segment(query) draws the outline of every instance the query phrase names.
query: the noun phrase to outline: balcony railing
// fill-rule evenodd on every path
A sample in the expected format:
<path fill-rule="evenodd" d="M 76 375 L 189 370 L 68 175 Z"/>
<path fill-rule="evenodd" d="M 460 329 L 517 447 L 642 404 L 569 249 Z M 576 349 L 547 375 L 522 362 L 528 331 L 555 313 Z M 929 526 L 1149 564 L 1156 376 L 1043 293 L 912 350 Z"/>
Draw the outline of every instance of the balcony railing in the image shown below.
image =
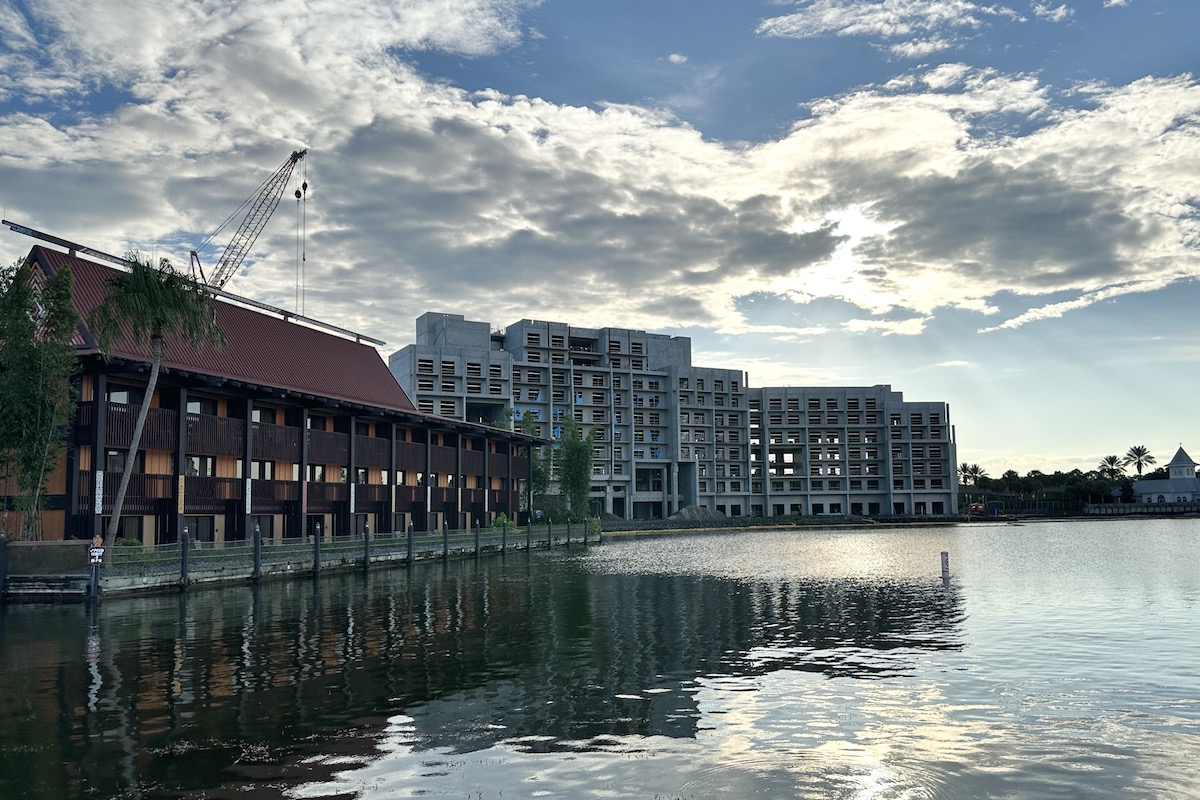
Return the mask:
<path fill-rule="evenodd" d="M 307 430 L 308 440 L 308 459 L 310 463 L 347 464 L 349 455 L 349 436 L 345 434 L 316 430 Z"/>
<path fill-rule="evenodd" d="M 301 447 L 300 428 L 288 426 L 260 423 L 253 423 L 253 455 L 255 459 L 268 460 L 281 460 L 295 462 L 300 460 Z"/>
<path fill-rule="evenodd" d="M 178 412 L 171 409 L 149 408 L 139 444 L 141 449 L 174 450 L 177 437 Z M 128 448 L 132 440 L 132 436 L 140 408 L 136 405 L 116 403 L 105 403 L 106 411 L 106 427 L 105 446 L 115 448 Z"/>
<path fill-rule="evenodd" d="M 243 481 L 235 478 L 188 476 L 185 480 L 185 512 L 191 514 L 222 514 L 230 510 L 230 502 L 240 503 L 244 498 Z"/>
<path fill-rule="evenodd" d="M 239 455 L 243 453 L 245 438 L 245 421 L 217 416 L 188 413 L 187 418 L 187 448 L 190 453 L 209 455 Z"/>
<path fill-rule="evenodd" d="M 252 512 L 257 514 L 276 513 L 283 513 L 287 511 L 290 504 L 298 502 L 300 498 L 300 482 L 273 480 L 252 480 L 251 486 Z"/>
<path fill-rule="evenodd" d="M 357 466 L 384 468 L 389 468 L 389 454 L 390 440 L 378 437 L 362 436 L 355 436 L 355 460 Z"/>

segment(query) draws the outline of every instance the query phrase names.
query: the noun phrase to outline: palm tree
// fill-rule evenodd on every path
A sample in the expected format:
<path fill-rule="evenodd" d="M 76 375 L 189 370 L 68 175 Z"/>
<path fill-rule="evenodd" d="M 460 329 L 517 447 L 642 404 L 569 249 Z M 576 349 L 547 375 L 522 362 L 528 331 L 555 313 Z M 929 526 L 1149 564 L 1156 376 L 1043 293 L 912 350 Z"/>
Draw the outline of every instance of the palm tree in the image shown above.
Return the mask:
<path fill-rule="evenodd" d="M 1123 465 L 1127 466 L 1131 465 L 1135 467 L 1140 478 L 1144 465 L 1152 465 L 1156 463 L 1156 459 L 1151 455 L 1146 447 L 1141 445 L 1136 445 L 1129 448 L 1122 461 Z"/>
<path fill-rule="evenodd" d="M 969 477 L 973 485 L 978 485 L 980 479 L 988 477 L 986 470 L 982 468 L 977 464 L 972 464 L 967 467 Z"/>
<path fill-rule="evenodd" d="M 971 476 L 970 465 L 966 462 L 964 462 L 959 465 L 958 470 L 960 478 L 960 482 L 964 485 L 969 485 Z"/>
<path fill-rule="evenodd" d="M 208 288 L 174 269 L 165 257 L 155 266 L 135 251 L 126 255 L 130 270 L 108 278 L 106 298 L 89 314 L 89 323 L 101 352 L 106 354 L 125 331 L 133 347 L 144 347 L 148 344 L 152 354 L 151 368 L 105 536 L 106 543 L 111 544 L 115 538 L 125 497 L 163 358 L 165 337 L 171 336 L 181 339 L 197 349 L 207 345 L 223 346 L 224 339 L 216 323 L 213 297 Z"/>
<path fill-rule="evenodd" d="M 1120 456 L 1114 455 L 1109 455 L 1102 458 L 1097 469 L 1101 475 L 1111 481 L 1117 481 L 1123 474 L 1124 464 Z"/>

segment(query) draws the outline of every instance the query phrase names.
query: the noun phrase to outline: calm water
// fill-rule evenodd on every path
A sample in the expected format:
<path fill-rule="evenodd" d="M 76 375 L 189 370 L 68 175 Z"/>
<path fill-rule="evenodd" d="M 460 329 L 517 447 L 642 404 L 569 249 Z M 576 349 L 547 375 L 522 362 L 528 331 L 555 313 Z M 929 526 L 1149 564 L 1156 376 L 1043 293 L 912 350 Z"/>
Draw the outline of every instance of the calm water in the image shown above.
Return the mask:
<path fill-rule="evenodd" d="M 1200 787 L 1200 520 L 977 526 L 903 530 L 761 532 L 612 540 L 599 547 L 323 579 L 195 591 L 183 597 L 106 598 L 95 614 L 83 607 L 10 607 L 0 611 L 0 798 L 117 797 L 262 798 L 272 797 L 645 798 L 1197 798 Z M 951 581 L 940 580 L 939 552 L 950 552 Z"/>

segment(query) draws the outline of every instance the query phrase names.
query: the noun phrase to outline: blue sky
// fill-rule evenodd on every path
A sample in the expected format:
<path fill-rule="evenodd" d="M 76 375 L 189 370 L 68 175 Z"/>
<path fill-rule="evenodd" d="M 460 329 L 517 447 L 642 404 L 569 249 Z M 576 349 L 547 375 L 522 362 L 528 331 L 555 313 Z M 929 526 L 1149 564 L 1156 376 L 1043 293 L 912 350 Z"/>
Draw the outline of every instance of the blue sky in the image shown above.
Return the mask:
<path fill-rule="evenodd" d="M 297 292 L 297 209 L 290 192 L 230 291 L 306 313 L 387 341 L 386 354 L 412 340 L 415 316 L 432 309 L 505 325 L 526 316 L 690 335 L 696 364 L 745 368 L 752 384 L 891 385 L 911 399 L 949 401 L 962 461 L 979 463 L 990 472 L 1094 468 L 1102 456 L 1142 443 L 1165 462 L 1181 443 L 1200 456 L 1196 369 L 1200 356 L 1200 86 L 1195 78 L 1200 7 L 1192 0 L 1068 0 L 1061 2 L 942 0 L 824 0 L 578 3 L 565 0 L 208 0 L 0 1 L 0 202 L 4 217 L 115 253 L 134 248 L 180 261 L 295 149 L 308 146 L 304 291 Z M 7 264 L 26 252 L 32 240 L 3 231 L 0 256 Z"/>

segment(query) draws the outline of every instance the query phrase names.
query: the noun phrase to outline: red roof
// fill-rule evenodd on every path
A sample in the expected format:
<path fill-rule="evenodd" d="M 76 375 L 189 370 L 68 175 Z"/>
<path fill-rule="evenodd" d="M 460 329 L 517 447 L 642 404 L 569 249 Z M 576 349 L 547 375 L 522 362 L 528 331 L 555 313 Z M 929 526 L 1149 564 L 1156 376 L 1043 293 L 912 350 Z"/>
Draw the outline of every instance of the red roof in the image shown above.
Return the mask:
<path fill-rule="evenodd" d="M 193 349 L 189 344 L 167 337 L 163 365 L 167 369 L 216 377 L 248 384 L 394 411 L 416 412 L 414 405 L 392 375 L 377 351 L 371 346 L 219 299 L 216 304 L 217 322 L 228 344 L 223 348 Z M 49 272 L 69 266 L 73 274 L 75 305 L 85 320 L 81 354 L 99 352 L 86 328 L 87 314 L 105 298 L 107 279 L 117 271 L 113 268 L 36 245 L 29 256 Z M 109 357 L 150 363 L 150 347 L 138 348 L 128 336 L 123 336 L 113 347 Z"/>

